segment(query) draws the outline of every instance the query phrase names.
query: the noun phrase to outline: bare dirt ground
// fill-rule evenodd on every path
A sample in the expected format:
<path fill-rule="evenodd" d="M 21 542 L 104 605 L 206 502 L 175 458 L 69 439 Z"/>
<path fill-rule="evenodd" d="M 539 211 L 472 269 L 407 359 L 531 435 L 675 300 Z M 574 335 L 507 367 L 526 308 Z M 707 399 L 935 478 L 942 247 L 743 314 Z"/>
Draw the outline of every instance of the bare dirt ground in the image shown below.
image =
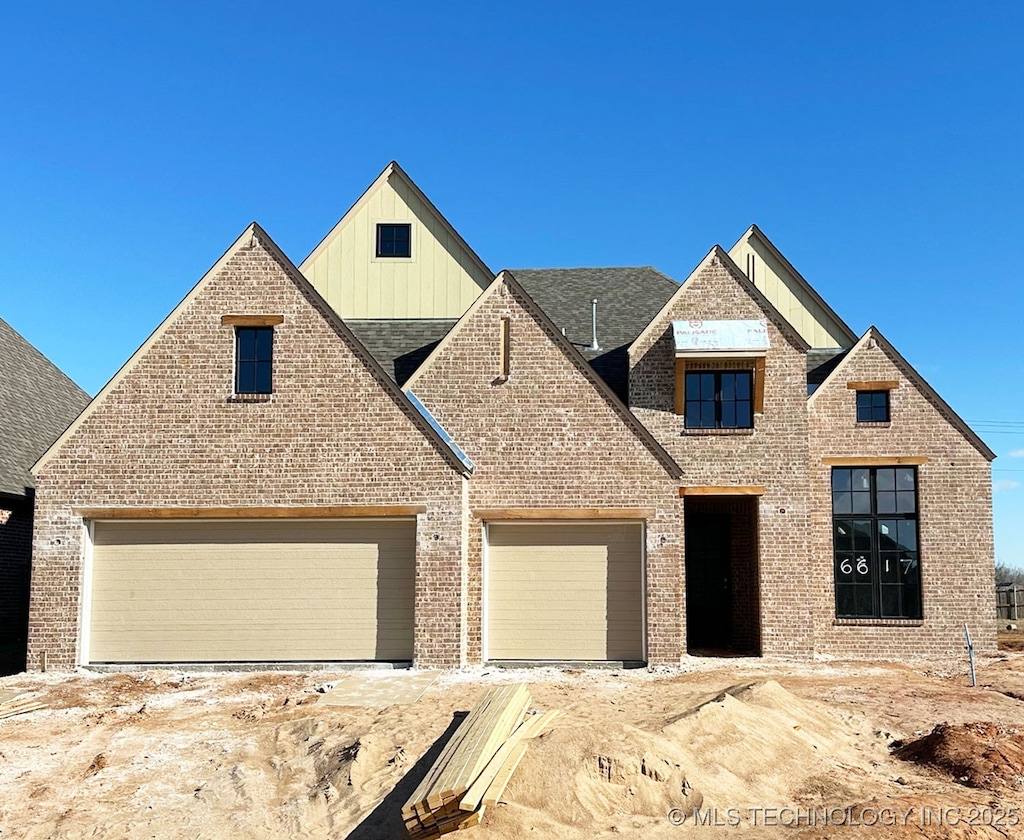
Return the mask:
<path fill-rule="evenodd" d="M 979 688 L 970 688 L 965 662 L 915 664 L 692 659 L 679 671 L 579 671 L 548 668 L 510 672 L 485 669 L 443 675 L 415 704 L 374 709 L 320 706 L 316 689 L 337 674 L 283 672 L 196 674 L 156 671 L 134 674 L 22 674 L 0 679 L 0 689 L 30 690 L 50 708 L 0 721 L 0 838 L 402 838 L 400 809 L 451 733 L 454 712 L 469 709 L 486 686 L 509 681 L 529 682 L 536 708 L 564 710 L 554 730 L 532 743 L 504 798 L 468 836 L 484 840 L 611 838 L 785 837 L 1024 838 L 1024 653 L 1008 651 L 978 664 Z"/>

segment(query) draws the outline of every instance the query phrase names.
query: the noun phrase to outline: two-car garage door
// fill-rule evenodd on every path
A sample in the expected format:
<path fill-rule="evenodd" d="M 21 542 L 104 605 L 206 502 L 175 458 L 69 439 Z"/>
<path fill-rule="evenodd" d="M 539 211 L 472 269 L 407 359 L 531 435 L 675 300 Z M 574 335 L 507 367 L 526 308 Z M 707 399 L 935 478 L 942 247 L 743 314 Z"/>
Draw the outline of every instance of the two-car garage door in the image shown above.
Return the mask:
<path fill-rule="evenodd" d="M 608 523 L 597 521 L 551 523 L 492 523 L 488 525 L 486 572 L 486 658 L 492 660 L 618 660 L 640 661 L 644 659 L 643 579 L 643 526 L 639 523 Z"/>
<path fill-rule="evenodd" d="M 412 660 L 414 607 L 415 519 L 370 520 L 114 521 L 94 523 L 88 657 L 94 663 L 379 660 Z"/>

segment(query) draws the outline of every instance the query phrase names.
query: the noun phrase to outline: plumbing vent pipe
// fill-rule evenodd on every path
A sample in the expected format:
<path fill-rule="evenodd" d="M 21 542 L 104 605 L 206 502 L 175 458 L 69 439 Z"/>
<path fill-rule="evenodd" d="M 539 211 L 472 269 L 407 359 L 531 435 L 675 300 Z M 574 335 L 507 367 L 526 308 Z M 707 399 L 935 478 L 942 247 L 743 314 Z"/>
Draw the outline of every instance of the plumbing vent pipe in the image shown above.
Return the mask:
<path fill-rule="evenodd" d="M 601 348 L 598 342 L 597 331 L 597 299 L 592 299 L 592 342 L 589 348 L 592 351 L 599 351 Z"/>

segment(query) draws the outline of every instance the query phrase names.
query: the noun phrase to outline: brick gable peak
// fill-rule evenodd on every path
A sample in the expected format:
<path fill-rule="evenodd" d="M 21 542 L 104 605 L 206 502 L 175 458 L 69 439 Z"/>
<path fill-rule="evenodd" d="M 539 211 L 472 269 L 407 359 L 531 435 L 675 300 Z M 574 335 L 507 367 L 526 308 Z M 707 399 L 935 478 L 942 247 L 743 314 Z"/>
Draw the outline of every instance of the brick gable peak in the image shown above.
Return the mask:
<path fill-rule="evenodd" d="M 682 476 L 682 469 L 667 451 L 625 405 L 601 377 L 597 375 L 577 348 L 561 332 L 515 278 L 510 270 L 501 271 L 417 369 L 402 388 L 406 391 L 414 390 L 416 383 L 444 353 L 451 343 L 484 305 L 495 295 L 510 294 L 520 306 L 534 321 L 556 351 L 561 353 L 564 357 L 590 385 L 596 399 L 602 399 L 658 461 L 674 480 Z"/>
<path fill-rule="evenodd" d="M 467 476 L 471 471 L 425 416 L 387 374 L 371 354 L 260 225 L 253 220 L 105 385 L 82 412 L 30 469 L 36 476 L 90 416 L 103 405 L 107 397 L 131 372 L 137 364 L 198 297 L 227 267 L 236 256 L 259 248 L 269 255 L 314 310 L 318 312 L 359 361 L 365 366 L 373 379 L 412 423 L 433 445 L 453 469 Z"/>
<path fill-rule="evenodd" d="M 637 353 L 643 353 L 651 343 L 653 334 L 659 334 L 666 328 L 669 317 L 677 305 L 706 271 L 717 266 L 723 268 L 734 282 L 744 291 L 763 314 L 795 349 L 805 354 L 811 347 L 789 322 L 750 280 L 720 245 L 715 244 L 688 276 L 660 311 L 629 347 L 631 363 Z"/>
<path fill-rule="evenodd" d="M 841 362 L 837 365 L 808 398 L 808 408 L 812 410 L 818 395 L 833 387 L 847 387 L 842 383 L 845 375 L 844 371 L 855 365 L 858 356 L 872 349 L 879 349 L 893 365 L 924 397 L 952 427 L 956 429 L 979 453 L 989 461 L 994 460 L 997 456 L 980 437 L 895 348 L 882 334 L 876 326 L 872 325 L 857 342 L 844 356 Z"/>

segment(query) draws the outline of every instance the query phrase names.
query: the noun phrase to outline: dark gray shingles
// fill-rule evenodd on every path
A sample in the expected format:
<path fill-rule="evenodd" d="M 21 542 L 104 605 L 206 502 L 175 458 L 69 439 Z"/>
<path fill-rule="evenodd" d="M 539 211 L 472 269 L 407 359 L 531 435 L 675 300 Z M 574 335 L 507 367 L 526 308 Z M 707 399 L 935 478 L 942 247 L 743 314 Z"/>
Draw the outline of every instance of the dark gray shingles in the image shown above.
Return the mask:
<path fill-rule="evenodd" d="M 88 404 L 90 397 L 2 319 L 0 319 L 0 493 L 22 495 L 34 485 L 29 469 Z"/>
<path fill-rule="evenodd" d="M 627 400 L 628 378 L 628 347 L 651 321 L 679 288 L 678 283 L 650 266 L 634 267 L 541 269 L 511 269 L 511 273 L 559 329 L 564 327 L 566 336 L 583 354 L 594 369 L 623 401 Z M 600 350 L 590 350 L 593 338 L 592 302 L 597 299 L 597 339 Z"/>
<path fill-rule="evenodd" d="M 403 385 L 457 321 L 452 319 L 346 319 L 345 323 L 399 386 Z"/>
<path fill-rule="evenodd" d="M 617 268 L 521 269 L 510 272 L 559 329 L 565 327 L 567 337 L 582 353 L 595 370 L 625 403 L 627 398 L 628 346 L 657 314 L 680 285 L 651 267 Z M 457 321 L 447 319 L 346 319 L 346 323 L 386 371 L 402 386 Z M 591 350 L 592 330 L 592 301 L 595 297 L 598 301 L 598 351 Z"/>
<path fill-rule="evenodd" d="M 807 392 L 809 397 L 814 392 L 847 355 L 850 349 L 836 348 L 821 348 L 808 351 L 806 362 L 807 370 Z"/>

